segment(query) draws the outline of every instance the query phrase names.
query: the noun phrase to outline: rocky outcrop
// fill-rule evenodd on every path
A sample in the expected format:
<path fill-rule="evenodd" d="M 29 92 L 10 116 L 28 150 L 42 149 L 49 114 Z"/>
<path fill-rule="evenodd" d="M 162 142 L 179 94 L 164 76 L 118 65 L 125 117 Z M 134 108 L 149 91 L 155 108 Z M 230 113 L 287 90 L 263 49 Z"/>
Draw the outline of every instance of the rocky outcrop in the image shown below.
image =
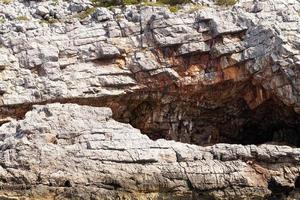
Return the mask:
<path fill-rule="evenodd" d="M 177 13 L 170 12 L 168 6 L 156 6 L 136 5 L 107 8 L 96 6 L 95 1 L 83 0 L 59 1 L 30 1 L 17 0 L 0 3 L 0 120 L 1 150 L 0 169 L 1 198 L 25 197 L 39 199 L 43 198 L 122 199 L 286 199 L 298 199 L 300 183 L 299 172 L 300 122 L 299 67 L 300 63 L 299 20 L 300 4 L 298 0 L 240 0 L 236 5 L 228 7 L 217 6 L 210 0 L 194 1 L 194 4 L 182 5 Z"/>
<path fill-rule="evenodd" d="M 247 146 L 220 144 L 214 146 L 204 147 L 163 140 L 152 141 L 138 130 L 127 124 L 120 123 L 112 119 L 112 111 L 108 108 L 97 108 L 72 104 L 51 104 L 44 106 L 34 106 L 33 110 L 27 113 L 23 120 L 7 123 L 0 128 L 1 142 L 0 165 L 0 182 L 1 186 L 0 197 L 5 198 L 9 196 L 37 199 L 165 199 L 265 199 L 272 196 L 278 198 L 277 193 L 295 195 L 290 198 L 297 198 L 297 180 L 300 174 L 300 149 L 283 146 L 264 145 L 260 146 L 251 145 Z"/>

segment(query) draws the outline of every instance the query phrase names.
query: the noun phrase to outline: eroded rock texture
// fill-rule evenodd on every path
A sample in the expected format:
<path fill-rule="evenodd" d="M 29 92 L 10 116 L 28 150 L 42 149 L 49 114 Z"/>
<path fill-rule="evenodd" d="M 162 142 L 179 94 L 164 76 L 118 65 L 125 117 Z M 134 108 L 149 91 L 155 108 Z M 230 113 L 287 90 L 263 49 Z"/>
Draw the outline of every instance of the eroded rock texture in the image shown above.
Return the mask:
<path fill-rule="evenodd" d="M 112 119 L 112 111 L 108 108 L 100 108 L 70 104 L 50 104 L 45 106 L 34 106 L 33 110 L 27 113 L 24 120 L 10 122 L 3 125 L 0 129 L 1 138 L 0 169 L 1 196 L 28 197 L 32 199 L 61 199 L 65 198 L 78 199 L 266 199 L 271 196 L 279 200 L 283 195 L 290 195 L 290 198 L 299 198 L 297 181 L 300 174 L 300 149 L 283 146 L 264 145 L 260 146 L 250 145 L 246 146 L 221 144 L 207 147 L 201 147 L 162 139 L 153 141 L 128 124 L 120 123 Z"/>
<path fill-rule="evenodd" d="M 180 11 L 173 13 L 165 6 L 129 6 L 109 8 L 95 7 L 90 0 L 52 1 L 28 1 L 16 0 L 11 2 L 6 1 L 0 4 L 0 114 L 1 151 L 0 170 L 3 197 L 53 198 L 114 199 L 260 199 L 296 199 L 300 185 L 299 170 L 300 122 L 300 81 L 299 77 L 300 55 L 300 4 L 298 0 L 240 0 L 235 6 L 225 7 L 215 5 L 214 1 L 203 0 L 187 5 L 182 5 Z M 274 147 L 263 143 L 275 143 Z"/>

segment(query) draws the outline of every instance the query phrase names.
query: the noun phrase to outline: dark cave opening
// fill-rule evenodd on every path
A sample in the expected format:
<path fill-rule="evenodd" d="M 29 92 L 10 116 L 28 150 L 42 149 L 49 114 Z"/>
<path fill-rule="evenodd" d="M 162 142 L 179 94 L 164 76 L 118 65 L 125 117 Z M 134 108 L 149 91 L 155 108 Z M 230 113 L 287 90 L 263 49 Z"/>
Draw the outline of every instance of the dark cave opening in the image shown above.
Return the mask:
<path fill-rule="evenodd" d="M 299 199 L 300 180 L 300 177 L 298 176 L 295 181 L 294 186 L 295 187 L 289 186 L 284 186 L 282 185 L 273 178 L 271 178 L 268 182 L 268 187 L 271 191 L 272 192 L 270 196 L 266 199 L 271 200 L 278 200 L 295 199 Z"/>
<path fill-rule="evenodd" d="M 247 120 L 240 128 L 236 137 L 231 141 L 238 143 L 246 145 L 247 144 L 255 144 L 272 143 L 280 145 L 300 146 L 300 137 L 298 133 L 300 132 L 300 116 L 292 109 L 288 107 L 277 101 L 272 100 L 268 100 L 255 109 L 253 110 L 248 110 L 248 112 L 244 113 L 245 117 Z"/>
<path fill-rule="evenodd" d="M 259 106 L 253 110 L 249 109 L 240 117 L 246 119 L 245 123 L 241 125 L 235 138 L 232 138 L 232 142 L 229 141 L 229 143 L 250 144 L 260 144 L 267 143 L 279 145 L 300 146 L 300 139 L 299 135 L 300 127 L 300 116 L 291 108 L 284 105 L 280 102 L 273 99 L 270 99 Z"/>
<path fill-rule="evenodd" d="M 255 122 L 251 122 L 247 124 L 243 127 L 243 131 L 240 131 L 240 134 L 233 140 L 234 142 L 246 145 L 249 144 L 261 144 L 265 143 L 274 144 L 281 145 L 279 144 L 286 145 L 295 146 L 299 147 L 300 145 L 300 138 L 298 135 L 299 131 L 300 131 L 299 127 L 295 125 L 291 125 L 280 120 L 266 125 L 262 125 L 263 121 L 260 123 Z"/>
<path fill-rule="evenodd" d="M 300 176 L 298 176 L 295 182 L 295 188 L 300 189 Z"/>
<path fill-rule="evenodd" d="M 119 121 L 129 123 L 140 130 L 154 140 L 162 138 L 172 140 L 204 146 L 220 143 L 243 144 L 243 145 L 254 144 L 258 145 L 266 143 L 279 145 L 300 146 L 300 116 L 292 109 L 273 99 L 269 99 L 254 109 L 250 109 L 245 101 L 239 98 L 232 99 L 226 102 L 209 103 L 211 102 L 200 103 L 195 100 L 197 98 L 182 96 L 159 96 L 149 96 L 142 98 L 129 97 L 127 105 L 123 108 L 118 105 L 116 108 L 112 107 L 114 112 L 114 118 Z"/>

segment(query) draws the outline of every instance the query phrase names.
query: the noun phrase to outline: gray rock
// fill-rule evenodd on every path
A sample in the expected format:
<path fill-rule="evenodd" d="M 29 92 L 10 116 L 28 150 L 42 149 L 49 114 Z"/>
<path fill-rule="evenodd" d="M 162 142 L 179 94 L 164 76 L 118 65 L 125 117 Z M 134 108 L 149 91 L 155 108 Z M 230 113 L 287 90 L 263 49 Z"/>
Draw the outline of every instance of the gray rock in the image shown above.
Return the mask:
<path fill-rule="evenodd" d="M 243 42 L 238 42 L 228 41 L 224 44 L 221 44 L 215 45 L 213 49 L 212 50 L 212 54 L 217 57 L 228 54 L 232 54 L 242 52 L 245 48 Z"/>
<path fill-rule="evenodd" d="M 36 10 L 36 14 L 42 16 L 43 17 L 49 14 L 50 11 L 45 7 L 43 6 L 38 6 Z"/>
<path fill-rule="evenodd" d="M 70 3 L 68 9 L 72 12 L 80 12 L 84 11 L 89 7 L 91 3 L 89 1 L 83 0 L 75 0 L 71 2 Z"/>
<path fill-rule="evenodd" d="M 120 56 L 120 54 L 121 54 L 119 50 L 116 46 L 108 44 L 102 43 L 99 46 L 98 54 L 98 58 L 114 58 Z"/>
<path fill-rule="evenodd" d="M 245 145 L 213 144 L 223 142 L 231 142 L 243 133 L 248 137 L 256 135 L 247 125 L 255 122 L 257 132 L 269 130 L 273 140 L 297 145 L 300 107 L 299 51 L 300 3 L 296 0 L 265 0 L 261 1 L 241 0 L 234 6 L 222 7 L 215 5 L 213 1 L 196 1 L 207 6 L 183 5 L 179 12 L 171 13 L 167 7 L 129 5 L 111 8 L 94 8 L 91 0 L 53 1 L 25 1 L 17 0 L 7 4 L 0 4 L 0 146 L 0 166 L 1 184 L 0 198 L 30 198 L 69 199 L 155 199 L 159 198 L 174 199 L 178 198 L 189 199 L 267 199 L 276 189 L 271 185 L 280 186 L 282 191 L 291 190 L 290 194 L 297 193 L 294 184 L 299 174 L 299 149 L 280 145 Z M 152 137 L 172 139 L 180 142 L 161 140 L 153 141 L 128 124 L 118 123 L 114 119 L 131 124 Z M 277 131 L 273 126 L 278 122 L 287 126 Z M 41 105 L 49 102 L 74 103 Z M 111 109 L 96 107 L 107 106 L 114 110 L 113 120 Z M 262 137 L 251 140 L 263 142 Z M 79 106 L 74 104 L 97 106 Z"/>
<path fill-rule="evenodd" d="M 8 59 L 8 55 L 6 54 L 2 54 L 4 53 L 0 54 L 0 70 L 4 70 L 6 66 L 8 66 L 10 63 Z"/>
<path fill-rule="evenodd" d="M 140 70 L 144 71 L 148 71 L 153 70 L 160 68 L 159 64 L 154 61 L 154 57 L 153 56 L 150 52 L 146 53 L 147 54 L 137 52 L 134 57 L 134 61 L 137 63 L 137 67 L 132 66 L 132 70 L 135 72 L 136 71 L 140 71 Z"/>
<path fill-rule="evenodd" d="M 206 43 L 202 42 L 197 43 L 195 42 L 191 42 L 193 43 L 189 43 L 181 45 L 181 46 L 178 50 L 178 55 L 181 55 L 193 53 L 200 53 L 209 52 L 210 50 L 210 48 Z"/>
<path fill-rule="evenodd" d="M 93 15 L 93 16 L 96 20 L 100 22 L 110 20 L 114 19 L 113 18 L 113 13 L 106 8 L 97 8 Z"/>

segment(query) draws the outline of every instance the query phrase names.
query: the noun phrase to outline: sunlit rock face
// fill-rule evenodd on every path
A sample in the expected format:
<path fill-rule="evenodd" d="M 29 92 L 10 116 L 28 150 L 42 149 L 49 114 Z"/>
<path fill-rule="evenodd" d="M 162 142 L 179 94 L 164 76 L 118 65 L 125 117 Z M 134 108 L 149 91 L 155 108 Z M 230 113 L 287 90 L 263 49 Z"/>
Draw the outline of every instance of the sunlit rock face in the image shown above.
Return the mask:
<path fill-rule="evenodd" d="M 56 1 L 39 1 L 35 2 L 16 0 L 0 4 L 0 120 L 3 155 L 3 186 L 8 196 L 46 197 L 53 198 L 61 192 L 65 199 L 72 194 L 81 195 L 83 199 L 108 198 L 142 199 L 181 198 L 192 199 L 246 199 L 297 198 L 299 185 L 298 154 L 300 143 L 300 81 L 299 77 L 300 55 L 300 3 L 296 0 L 241 0 L 234 6 L 219 6 L 209 0 L 194 1 L 194 4 L 182 5 L 177 13 L 170 12 L 168 6 L 122 6 L 110 8 L 98 7 L 88 0 Z M 42 156 L 43 148 L 48 152 L 45 157 L 27 160 L 37 154 Z M 92 129 L 106 129 L 95 136 Z M 111 134 L 117 134 L 122 139 L 109 139 Z M 214 151 L 226 152 L 225 158 Z M 26 192 L 14 191 L 25 186 Z M 64 172 L 63 166 L 74 166 Z M 44 176 L 38 174 L 45 166 Z M 93 122 L 82 122 L 82 117 Z M 72 171 L 78 170 L 78 178 Z M 53 156 L 46 159 L 53 150 Z M 28 127 L 23 131 L 22 124 Z M 204 170 L 203 165 L 211 166 Z M 22 148 L 23 155 L 17 148 Z M 139 142 L 135 144 L 135 136 Z M 20 168 L 24 160 L 25 166 Z M 161 167 L 168 163 L 166 168 Z"/>

